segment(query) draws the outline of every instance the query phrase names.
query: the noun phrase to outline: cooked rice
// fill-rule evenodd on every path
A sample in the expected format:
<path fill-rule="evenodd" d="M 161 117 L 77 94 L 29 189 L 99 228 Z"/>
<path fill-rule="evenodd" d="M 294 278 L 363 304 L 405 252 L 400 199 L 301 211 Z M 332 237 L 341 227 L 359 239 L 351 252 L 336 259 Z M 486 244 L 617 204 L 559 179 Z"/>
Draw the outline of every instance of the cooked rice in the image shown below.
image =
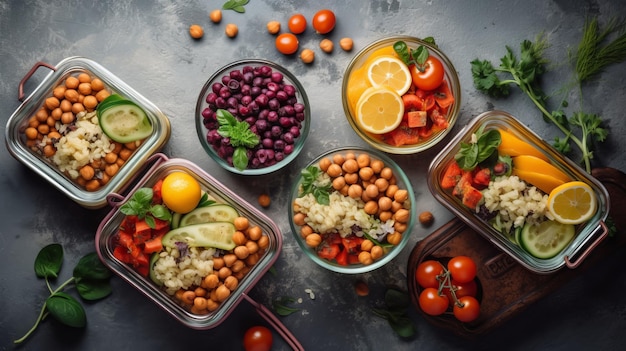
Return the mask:
<path fill-rule="evenodd" d="M 159 254 L 159 258 L 154 265 L 153 269 L 156 279 L 163 282 L 165 290 L 168 294 L 173 295 L 180 289 L 188 289 L 195 286 L 200 286 L 203 278 L 213 272 L 213 258 L 216 251 L 214 248 L 208 248 L 190 247 L 183 258 L 180 252 L 177 248 L 167 248 Z"/>

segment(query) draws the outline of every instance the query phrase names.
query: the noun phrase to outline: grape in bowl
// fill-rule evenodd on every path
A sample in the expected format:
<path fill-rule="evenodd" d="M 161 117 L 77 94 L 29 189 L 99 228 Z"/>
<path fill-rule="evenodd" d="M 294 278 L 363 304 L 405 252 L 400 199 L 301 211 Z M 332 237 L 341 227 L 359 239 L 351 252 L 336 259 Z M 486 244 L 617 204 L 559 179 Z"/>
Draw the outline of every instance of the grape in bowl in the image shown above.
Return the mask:
<path fill-rule="evenodd" d="M 310 110 L 307 96 L 304 89 L 295 76 L 281 66 L 269 61 L 257 59 L 247 59 L 231 63 L 221 68 L 210 77 L 201 90 L 196 107 L 196 130 L 202 146 L 212 159 L 225 169 L 237 174 L 248 175 L 259 175 L 271 173 L 280 169 L 291 162 L 300 152 L 308 135 L 310 126 Z"/>
<path fill-rule="evenodd" d="M 408 242 L 416 216 L 412 208 L 415 203 L 415 197 L 409 179 L 396 163 L 381 152 L 355 147 L 343 147 L 323 153 L 308 164 L 301 172 L 291 191 L 289 213 L 292 232 L 301 249 L 317 264 L 331 271 L 349 274 L 356 274 L 372 271 L 383 266 L 394 258 Z"/>

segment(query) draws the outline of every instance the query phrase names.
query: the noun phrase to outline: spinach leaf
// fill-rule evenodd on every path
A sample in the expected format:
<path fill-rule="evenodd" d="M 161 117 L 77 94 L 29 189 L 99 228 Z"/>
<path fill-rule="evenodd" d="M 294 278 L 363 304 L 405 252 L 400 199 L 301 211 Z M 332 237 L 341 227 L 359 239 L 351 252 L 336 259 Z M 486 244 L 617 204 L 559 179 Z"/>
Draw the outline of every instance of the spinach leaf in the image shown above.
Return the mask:
<path fill-rule="evenodd" d="M 76 282 L 76 288 L 79 294 L 83 299 L 92 301 L 101 299 L 111 294 L 112 289 L 108 281 L 101 280 L 95 279 L 83 279 Z"/>
<path fill-rule="evenodd" d="M 46 301 L 46 308 L 53 317 L 64 324 L 73 327 L 84 327 L 86 324 L 86 314 L 81 304 L 71 296 L 62 292 L 57 292 L 49 297 Z"/>
<path fill-rule="evenodd" d="M 37 276 L 40 278 L 46 278 L 50 277 L 55 278 L 57 277 L 62 265 L 63 257 L 63 250 L 61 244 L 50 244 L 42 249 L 38 254 L 35 260 L 34 268 Z"/>
<path fill-rule="evenodd" d="M 287 316 L 300 310 L 301 309 L 294 308 L 287 305 L 290 304 L 296 301 L 295 299 L 291 297 L 287 297 L 283 296 L 273 301 L 273 307 L 276 313 L 281 316 Z"/>
<path fill-rule="evenodd" d="M 410 304 L 410 298 L 407 292 L 401 291 L 390 287 L 385 293 L 385 308 L 371 308 L 375 315 L 387 320 L 389 324 L 396 334 L 402 337 L 409 338 L 415 335 L 416 331 L 415 325 L 408 315 L 406 311 Z"/>
<path fill-rule="evenodd" d="M 95 252 L 86 255 L 81 258 L 78 263 L 75 267 L 73 273 L 74 278 L 78 281 L 85 279 L 105 280 L 111 277 L 111 273 L 101 261 Z"/>
<path fill-rule="evenodd" d="M 222 8 L 226 10 L 233 10 L 239 13 L 245 13 L 245 9 L 244 7 L 247 3 L 248 5 L 249 0 L 228 0 L 230 1 L 226 1 L 223 5 Z"/>

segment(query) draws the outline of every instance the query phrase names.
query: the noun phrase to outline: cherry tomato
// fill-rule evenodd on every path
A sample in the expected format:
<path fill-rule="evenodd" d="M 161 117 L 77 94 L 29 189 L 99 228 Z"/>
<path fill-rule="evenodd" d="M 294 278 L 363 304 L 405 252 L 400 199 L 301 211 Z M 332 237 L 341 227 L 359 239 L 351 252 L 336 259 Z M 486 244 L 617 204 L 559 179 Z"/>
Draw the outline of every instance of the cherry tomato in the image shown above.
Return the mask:
<path fill-rule="evenodd" d="M 440 60 L 430 55 L 423 65 L 423 72 L 414 64 L 410 65 L 409 67 L 411 74 L 413 83 L 417 88 L 425 90 L 433 90 L 437 88 L 442 84 L 444 77 L 444 73 L 445 73 L 443 65 Z"/>
<path fill-rule="evenodd" d="M 307 23 L 305 16 L 301 14 L 295 14 L 289 18 L 288 25 L 289 30 L 293 33 L 295 34 L 299 34 L 303 33 L 306 29 Z"/>
<path fill-rule="evenodd" d="M 479 317 L 480 313 L 480 305 L 476 298 L 469 296 L 465 296 L 459 299 L 459 304 L 455 304 L 453 308 L 453 314 L 459 321 L 464 322 L 470 322 L 475 320 Z"/>
<path fill-rule="evenodd" d="M 473 280 L 467 283 L 460 283 L 452 279 L 451 284 L 454 288 L 455 294 L 457 299 L 465 296 L 469 296 L 476 297 L 477 293 L 477 284 L 475 280 Z M 449 300 L 450 306 L 454 306 L 454 299 L 451 292 L 449 288 L 444 288 L 443 293 L 447 296 Z"/>
<path fill-rule="evenodd" d="M 267 328 L 263 326 L 253 326 L 247 330 L 244 336 L 243 344 L 246 351 L 267 351 L 271 350 L 273 339 L 272 332 Z"/>
<path fill-rule="evenodd" d="M 284 33 L 277 36 L 275 43 L 277 49 L 280 52 L 287 55 L 295 53 L 298 49 L 299 42 L 297 38 L 294 34 L 290 33 Z"/>
<path fill-rule="evenodd" d="M 435 316 L 440 315 L 445 312 L 448 308 L 449 304 L 448 299 L 445 295 L 439 295 L 437 288 L 425 288 L 420 294 L 418 299 L 419 305 L 422 311 L 427 314 Z"/>
<path fill-rule="evenodd" d="M 427 260 L 420 263 L 417 268 L 415 274 L 416 280 L 419 285 L 423 288 L 439 288 L 439 281 L 437 278 L 438 275 L 442 275 L 444 268 L 441 263 L 435 260 Z"/>
<path fill-rule="evenodd" d="M 468 283 L 474 279 L 476 275 L 477 268 L 474 262 L 470 257 L 464 256 L 456 256 L 449 261 L 447 266 L 450 273 L 453 279 L 460 283 Z"/>
<path fill-rule="evenodd" d="M 328 9 L 324 9 L 317 12 L 314 16 L 312 20 L 312 25 L 315 30 L 320 34 L 326 34 L 330 32 L 334 29 L 336 22 L 336 18 L 334 12 Z"/>

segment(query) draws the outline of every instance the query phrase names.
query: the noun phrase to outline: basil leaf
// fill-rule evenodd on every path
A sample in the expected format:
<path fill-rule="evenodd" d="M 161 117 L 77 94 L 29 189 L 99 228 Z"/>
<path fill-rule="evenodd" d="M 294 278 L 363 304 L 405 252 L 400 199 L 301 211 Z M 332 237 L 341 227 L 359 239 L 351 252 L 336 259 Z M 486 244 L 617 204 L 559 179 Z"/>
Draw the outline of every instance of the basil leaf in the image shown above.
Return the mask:
<path fill-rule="evenodd" d="M 477 162 L 479 163 L 485 160 L 491 156 L 497 149 L 501 142 L 501 138 L 500 134 L 497 130 L 493 129 L 481 135 L 478 139 L 476 144 L 477 146 Z"/>
<path fill-rule="evenodd" d="M 412 64 L 412 59 L 407 44 L 403 41 L 397 41 L 393 46 L 394 50 L 398 55 L 401 60 L 408 66 L 408 65 Z"/>
<path fill-rule="evenodd" d="M 78 281 L 85 279 L 105 280 L 111 277 L 111 273 L 109 270 L 100 260 L 96 253 L 92 252 L 82 257 L 77 264 L 74 269 L 73 274 L 74 278 Z"/>
<path fill-rule="evenodd" d="M 76 283 L 76 288 L 79 294 L 83 299 L 91 301 L 101 299 L 111 294 L 112 289 L 108 281 L 101 280 L 87 279 L 83 279 Z"/>
<path fill-rule="evenodd" d="M 63 250 L 61 244 L 50 244 L 41 249 L 38 254 L 35 260 L 34 267 L 36 275 L 40 278 L 46 278 L 51 277 L 56 278 L 61 269 L 63 258 Z"/>
<path fill-rule="evenodd" d="M 46 308 L 52 316 L 63 324 L 73 327 L 84 327 L 86 324 L 86 317 L 85 312 L 81 304 L 75 299 L 66 293 L 58 292 L 49 297 L 46 301 Z"/>
<path fill-rule="evenodd" d="M 150 210 L 150 213 L 156 218 L 166 221 L 170 221 L 172 217 L 171 213 L 165 206 L 161 205 L 153 205 Z M 206 195 L 207 194 L 204 194 L 204 199 Z M 150 227 L 153 228 L 154 230 L 154 227 Z"/>
<path fill-rule="evenodd" d="M 240 147 L 235 148 L 233 155 L 233 164 L 236 168 L 240 170 L 244 170 L 246 169 L 248 164 L 248 160 L 247 151 L 245 147 L 240 146 Z"/>

